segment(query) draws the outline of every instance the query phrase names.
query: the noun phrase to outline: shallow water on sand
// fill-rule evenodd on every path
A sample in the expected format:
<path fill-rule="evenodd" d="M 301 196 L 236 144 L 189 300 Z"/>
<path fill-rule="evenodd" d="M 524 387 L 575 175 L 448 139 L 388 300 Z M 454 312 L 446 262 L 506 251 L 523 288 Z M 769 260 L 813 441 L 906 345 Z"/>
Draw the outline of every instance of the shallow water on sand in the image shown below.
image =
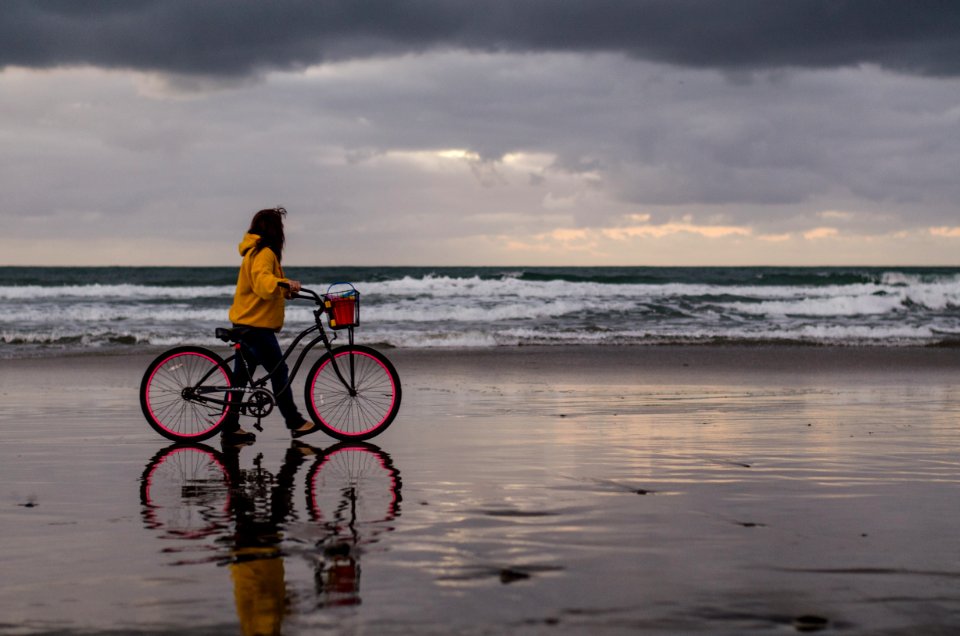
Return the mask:
<path fill-rule="evenodd" d="M 775 634 L 819 630 L 825 633 L 949 633 L 960 626 L 960 566 L 956 525 L 960 392 L 947 382 L 844 383 L 807 378 L 805 383 L 775 379 L 669 384 L 577 381 L 577 375 L 526 378 L 486 373 L 408 375 L 401 418 L 373 445 L 339 446 L 318 435 L 299 447 L 283 437 L 279 420 L 268 420 L 257 444 L 235 452 L 217 445 L 169 447 L 143 424 L 127 369 L 114 360 L 101 369 L 86 362 L 84 379 L 49 378 L 29 400 L 6 383 L 0 404 L 2 468 L 0 634 L 108 632 L 261 633 L 654 633 Z"/>

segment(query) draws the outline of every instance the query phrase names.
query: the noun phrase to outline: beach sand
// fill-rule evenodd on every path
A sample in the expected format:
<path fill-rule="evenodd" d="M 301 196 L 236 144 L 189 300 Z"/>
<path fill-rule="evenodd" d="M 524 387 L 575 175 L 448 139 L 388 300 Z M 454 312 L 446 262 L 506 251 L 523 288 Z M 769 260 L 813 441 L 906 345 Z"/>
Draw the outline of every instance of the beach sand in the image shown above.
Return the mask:
<path fill-rule="evenodd" d="M 0 634 L 161 633 L 282 633 L 461 634 L 645 633 L 778 634 L 806 631 L 854 634 L 952 634 L 960 632 L 960 535 L 957 530 L 960 483 L 960 352 L 955 349 L 752 346 L 522 348 L 485 350 L 386 350 L 404 381 L 403 405 L 395 424 L 368 447 L 342 447 L 320 434 L 303 439 L 312 446 L 293 447 L 277 414 L 268 418 L 256 444 L 233 453 L 213 439 L 203 446 L 173 447 L 145 424 L 136 395 L 141 375 L 154 354 L 72 356 L 0 360 L 0 564 Z"/>

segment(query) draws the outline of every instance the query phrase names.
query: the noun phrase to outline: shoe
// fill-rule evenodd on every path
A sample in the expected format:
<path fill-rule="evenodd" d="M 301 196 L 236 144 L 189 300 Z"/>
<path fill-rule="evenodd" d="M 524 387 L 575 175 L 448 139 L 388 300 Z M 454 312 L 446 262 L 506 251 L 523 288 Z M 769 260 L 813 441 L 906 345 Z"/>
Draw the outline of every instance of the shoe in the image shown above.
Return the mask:
<path fill-rule="evenodd" d="M 304 442 L 294 440 L 291 443 L 290 452 L 297 454 L 298 456 L 305 457 L 315 456 L 319 454 L 319 450 Z"/>
<path fill-rule="evenodd" d="M 295 439 L 305 436 L 320 430 L 318 425 L 311 421 L 305 421 L 301 427 L 297 429 L 291 429 L 292 438 Z"/>
<path fill-rule="evenodd" d="M 221 438 L 224 443 L 235 445 L 242 445 L 251 444 L 256 441 L 256 435 L 251 432 L 245 431 L 241 428 L 231 431 L 225 431 L 221 433 Z"/>

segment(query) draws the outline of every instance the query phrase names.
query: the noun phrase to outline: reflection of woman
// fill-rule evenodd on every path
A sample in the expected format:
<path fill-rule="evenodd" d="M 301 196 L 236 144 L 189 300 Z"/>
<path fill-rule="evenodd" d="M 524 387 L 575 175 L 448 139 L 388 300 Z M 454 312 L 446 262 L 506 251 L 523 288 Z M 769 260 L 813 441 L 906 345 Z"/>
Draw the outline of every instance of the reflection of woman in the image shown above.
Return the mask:
<path fill-rule="evenodd" d="M 233 509 L 235 528 L 230 568 L 238 617 L 244 636 L 279 634 L 288 608 L 288 594 L 286 586 L 283 556 L 279 546 L 283 538 L 282 529 L 292 516 L 292 494 L 295 475 L 305 457 L 295 446 L 290 449 L 269 493 L 269 501 L 259 501 L 268 495 L 262 488 L 270 478 L 269 474 L 257 467 L 251 480 L 238 466 L 239 449 L 225 445 L 224 456 L 227 470 L 233 485 Z"/>
<path fill-rule="evenodd" d="M 293 436 L 298 437 L 318 430 L 316 424 L 305 419 L 298 410 L 288 387 L 288 370 L 275 334 L 283 326 L 285 297 L 300 290 L 300 282 L 285 278 L 281 263 L 285 240 L 283 222 L 286 211 L 282 208 L 260 210 L 254 215 L 249 228 L 239 246 L 239 252 L 243 258 L 238 276 L 235 296 L 228 316 L 235 328 L 242 328 L 243 355 L 237 357 L 235 365 L 235 380 L 238 386 L 244 386 L 258 365 L 263 365 L 268 372 L 272 372 L 271 381 L 278 408 Z M 238 421 L 239 414 L 234 412 L 229 416 L 222 429 L 225 441 L 232 443 L 255 442 L 255 435 L 240 428 Z"/>
<path fill-rule="evenodd" d="M 280 634 L 283 620 L 286 614 L 287 601 L 284 574 L 283 560 L 275 548 L 268 549 L 269 555 L 258 551 L 258 547 L 235 552 L 235 561 L 230 565 L 231 575 L 233 581 L 237 613 L 243 636 L 255 636 Z"/>

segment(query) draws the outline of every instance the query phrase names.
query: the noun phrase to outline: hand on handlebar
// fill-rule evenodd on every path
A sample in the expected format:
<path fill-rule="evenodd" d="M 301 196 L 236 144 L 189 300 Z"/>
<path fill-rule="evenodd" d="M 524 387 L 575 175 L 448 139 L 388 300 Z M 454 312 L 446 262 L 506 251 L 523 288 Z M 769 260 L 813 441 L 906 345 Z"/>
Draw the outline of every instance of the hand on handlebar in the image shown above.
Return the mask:
<path fill-rule="evenodd" d="M 291 299 L 296 297 L 298 293 L 302 288 L 299 281 L 291 280 L 278 282 L 278 286 L 284 289 L 284 297 L 287 299 Z"/>
<path fill-rule="evenodd" d="M 278 283 L 278 286 L 285 290 L 284 295 L 286 299 L 295 299 L 297 298 L 313 300 L 319 304 L 322 302 L 318 294 L 311 290 L 304 288 L 299 281 L 292 280 L 288 280 Z"/>

